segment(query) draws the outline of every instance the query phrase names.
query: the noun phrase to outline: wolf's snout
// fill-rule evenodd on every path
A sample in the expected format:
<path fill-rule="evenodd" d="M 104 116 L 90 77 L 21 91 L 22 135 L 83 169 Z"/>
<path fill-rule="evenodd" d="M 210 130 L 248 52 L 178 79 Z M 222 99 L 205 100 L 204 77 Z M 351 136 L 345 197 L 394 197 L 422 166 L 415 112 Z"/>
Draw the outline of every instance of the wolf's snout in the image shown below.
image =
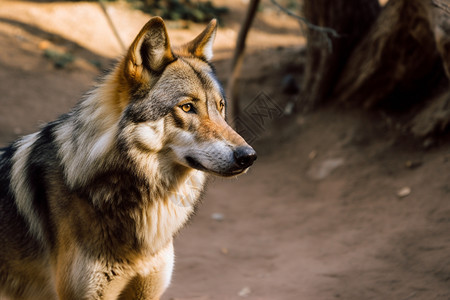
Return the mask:
<path fill-rule="evenodd" d="M 252 147 L 248 146 L 240 146 L 242 147 L 237 147 L 234 151 L 234 157 L 236 161 L 236 162 L 240 167 L 245 168 L 250 167 L 256 159 L 257 155 L 255 151 Z"/>

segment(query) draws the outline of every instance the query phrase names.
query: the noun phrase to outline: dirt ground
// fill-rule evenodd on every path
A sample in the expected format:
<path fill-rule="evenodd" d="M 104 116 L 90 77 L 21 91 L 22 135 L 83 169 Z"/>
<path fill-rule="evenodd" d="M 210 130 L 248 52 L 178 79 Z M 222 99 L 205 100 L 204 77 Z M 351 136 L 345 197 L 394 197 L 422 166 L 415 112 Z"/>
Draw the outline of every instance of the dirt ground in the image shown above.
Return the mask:
<path fill-rule="evenodd" d="M 244 120 L 259 156 L 255 164 L 247 174 L 231 180 L 212 178 L 199 210 L 190 224 L 175 238 L 176 262 L 172 285 L 164 296 L 164 300 L 281 299 L 302 299 L 315 300 L 338 299 L 359 300 L 364 299 L 433 300 L 450 299 L 450 143 L 444 139 L 413 140 L 396 131 L 396 123 L 383 113 L 372 113 L 327 106 L 307 115 L 284 115 L 298 95 L 283 94 L 284 80 L 288 74 L 298 83 L 301 77 L 303 40 L 296 22 L 270 8 L 266 2 L 266 8 L 259 13 L 249 41 L 249 49 L 240 83 L 241 95 L 247 113 L 270 104 L 273 113 L 261 123 L 257 116 Z M 101 73 L 121 51 L 96 3 L 74 3 L 1 1 L 0 9 L 0 147 L 19 136 L 35 131 L 38 126 L 55 118 L 70 109 Z M 215 62 L 220 80 L 226 81 L 229 61 L 245 5 L 242 1 L 221 1 L 232 9 L 217 37 Z M 149 16 L 128 9 L 122 4 L 110 5 L 109 11 L 125 43 L 129 43 Z M 180 29 L 179 23 L 170 23 L 169 32 L 175 45 L 187 41 L 202 29 L 202 25 L 193 25 L 188 29 Z"/>

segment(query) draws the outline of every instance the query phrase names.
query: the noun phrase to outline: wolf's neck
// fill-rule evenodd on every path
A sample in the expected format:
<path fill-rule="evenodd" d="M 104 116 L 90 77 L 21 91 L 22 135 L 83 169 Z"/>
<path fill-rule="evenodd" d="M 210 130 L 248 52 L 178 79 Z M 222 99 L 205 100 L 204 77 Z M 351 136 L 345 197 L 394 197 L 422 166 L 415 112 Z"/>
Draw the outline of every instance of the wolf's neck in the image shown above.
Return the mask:
<path fill-rule="evenodd" d="M 199 195 L 195 190 L 201 190 L 206 176 L 201 172 L 175 165 L 162 161 L 157 153 L 148 152 L 144 153 L 135 148 L 129 149 L 123 149 L 118 146 L 119 130 L 119 125 L 121 113 L 118 109 L 117 91 L 108 90 L 108 83 L 98 87 L 85 98 L 74 110 L 61 120 L 55 131 L 55 140 L 60 145 L 58 155 L 61 160 L 67 184 L 71 189 L 80 190 L 91 198 L 98 205 L 110 201 L 116 204 L 144 200 L 167 199 L 180 205 L 186 205 L 193 202 Z"/>
<path fill-rule="evenodd" d="M 61 119 L 55 131 L 55 140 L 60 145 L 58 155 L 60 157 L 64 171 L 66 180 L 70 188 L 74 188 L 78 186 L 84 186 L 89 181 L 101 170 L 107 169 L 111 163 L 108 159 L 110 153 L 115 147 L 120 117 L 120 112 L 115 109 L 113 103 L 106 103 L 114 98 L 115 91 L 111 90 L 106 83 L 97 87 L 91 92 L 68 114 Z"/>

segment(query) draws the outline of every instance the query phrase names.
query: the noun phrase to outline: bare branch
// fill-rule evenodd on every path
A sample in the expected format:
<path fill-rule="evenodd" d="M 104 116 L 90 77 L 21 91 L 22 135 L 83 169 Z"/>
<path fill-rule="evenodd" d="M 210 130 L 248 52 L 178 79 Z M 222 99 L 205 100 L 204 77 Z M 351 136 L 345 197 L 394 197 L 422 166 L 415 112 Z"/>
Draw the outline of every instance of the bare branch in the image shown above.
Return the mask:
<path fill-rule="evenodd" d="M 450 5 L 447 3 L 445 3 L 449 1 L 436 0 L 432 0 L 432 4 L 437 7 L 443 10 L 448 14 L 450 14 Z"/>
<path fill-rule="evenodd" d="M 98 1 L 103 12 L 111 29 L 117 40 L 123 52 L 124 51 L 126 50 L 126 47 L 117 30 L 107 10 L 104 0 L 98 0 Z"/>
<path fill-rule="evenodd" d="M 272 4 L 273 4 L 286 14 L 298 20 L 303 23 L 309 28 L 318 32 L 322 34 L 325 38 L 330 52 L 332 51 L 332 45 L 331 40 L 328 35 L 332 35 L 330 36 L 337 38 L 341 36 L 333 29 L 328 27 L 326 27 L 318 26 L 310 22 L 305 18 L 295 14 L 290 11 L 281 5 L 275 0 L 270 0 Z"/>
<path fill-rule="evenodd" d="M 231 125 L 234 127 L 237 124 L 234 124 L 235 118 L 239 117 L 240 111 L 240 102 L 239 100 L 236 86 L 238 77 L 241 71 L 242 66 L 243 62 L 246 41 L 247 35 L 250 29 L 256 14 L 257 10 L 260 0 L 251 0 L 243 23 L 240 29 L 237 40 L 236 45 L 235 51 L 233 56 L 231 70 L 231 75 L 228 81 L 227 85 L 226 94 L 232 99 L 229 103 L 228 113 Z"/>

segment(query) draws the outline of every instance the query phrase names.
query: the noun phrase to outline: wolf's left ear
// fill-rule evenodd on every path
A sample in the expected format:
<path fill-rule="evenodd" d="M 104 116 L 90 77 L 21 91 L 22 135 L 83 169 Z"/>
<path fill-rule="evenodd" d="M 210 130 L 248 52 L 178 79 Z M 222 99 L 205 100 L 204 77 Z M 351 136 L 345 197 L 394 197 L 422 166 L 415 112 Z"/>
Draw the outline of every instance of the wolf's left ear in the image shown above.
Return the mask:
<path fill-rule="evenodd" d="M 145 25 L 135 39 L 129 49 L 126 58 L 126 71 L 130 77 L 138 80 L 142 78 L 144 70 L 158 72 L 163 70 L 166 65 L 175 60 L 170 44 L 170 43 L 166 28 L 162 18 L 158 17 L 152 17 Z"/>
<path fill-rule="evenodd" d="M 217 20 L 213 18 L 210 22 L 202 33 L 201 33 L 193 40 L 184 46 L 190 54 L 207 61 L 211 60 L 213 56 L 213 52 L 212 49 L 217 29 Z"/>

